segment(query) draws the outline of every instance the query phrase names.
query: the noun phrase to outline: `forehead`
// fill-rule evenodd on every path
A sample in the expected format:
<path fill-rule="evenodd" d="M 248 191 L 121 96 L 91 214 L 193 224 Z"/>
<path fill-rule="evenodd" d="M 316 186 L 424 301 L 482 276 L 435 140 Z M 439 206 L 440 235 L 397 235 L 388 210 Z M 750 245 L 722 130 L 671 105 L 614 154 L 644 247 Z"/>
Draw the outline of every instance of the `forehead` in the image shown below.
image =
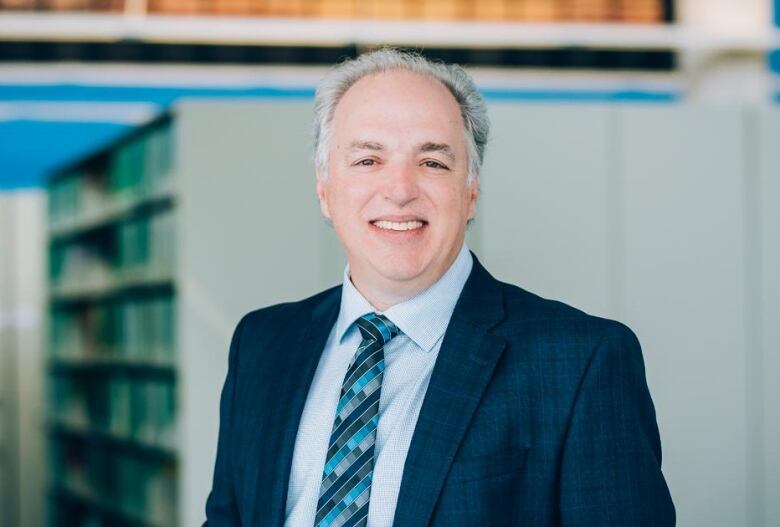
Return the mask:
<path fill-rule="evenodd" d="M 460 135 L 463 129 L 463 122 L 459 105 L 450 91 L 441 81 L 413 72 L 401 70 L 375 73 L 362 78 L 350 87 L 342 97 L 335 110 L 332 125 L 335 135 L 352 135 L 368 132 L 402 134 L 406 136 L 424 134 L 440 136 L 445 135 L 451 136 Z M 434 141 L 435 137 L 429 137 L 425 139 Z"/>

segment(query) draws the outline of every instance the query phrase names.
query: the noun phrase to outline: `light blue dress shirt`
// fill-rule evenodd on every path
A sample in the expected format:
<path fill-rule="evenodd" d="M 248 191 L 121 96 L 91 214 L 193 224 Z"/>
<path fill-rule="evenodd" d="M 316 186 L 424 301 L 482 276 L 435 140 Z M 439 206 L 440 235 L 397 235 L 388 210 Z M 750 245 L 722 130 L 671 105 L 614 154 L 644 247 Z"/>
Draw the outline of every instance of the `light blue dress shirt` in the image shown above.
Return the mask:
<path fill-rule="evenodd" d="M 384 313 L 402 332 L 385 346 L 385 362 L 379 408 L 379 420 L 375 445 L 375 460 L 369 504 L 368 527 L 390 527 L 394 516 L 405 462 L 412 436 L 442 340 L 458 298 L 472 268 L 473 260 L 465 242 L 455 261 L 442 277 L 429 288 L 412 298 L 388 308 Z M 376 310 L 351 283 L 348 265 L 344 272 L 340 312 L 325 346 L 307 397 L 296 438 L 286 505 L 286 527 L 313 527 L 324 463 L 342 383 L 350 362 L 362 339 L 354 320 Z"/>

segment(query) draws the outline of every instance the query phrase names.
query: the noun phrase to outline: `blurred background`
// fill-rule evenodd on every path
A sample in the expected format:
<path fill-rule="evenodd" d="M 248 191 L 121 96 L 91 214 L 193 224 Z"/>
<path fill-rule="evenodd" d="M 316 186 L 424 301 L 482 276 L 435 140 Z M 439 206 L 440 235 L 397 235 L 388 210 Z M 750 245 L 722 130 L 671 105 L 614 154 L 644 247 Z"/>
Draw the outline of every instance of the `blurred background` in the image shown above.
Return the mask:
<path fill-rule="evenodd" d="M 663 443 L 663 467 L 683 526 L 780 526 L 780 110 L 780 0 L 0 0 L 0 526 L 199 526 L 212 476 L 218 424 L 218 395 L 226 372 L 228 340 L 240 316 L 252 308 L 305 297 L 340 281 L 344 260 L 335 237 L 319 216 L 314 189 L 310 128 L 314 88 L 328 66 L 381 45 L 394 45 L 467 66 L 487 99 L 493 125 L 476 219 L 467 242 L 496 277 L 632 326 L 641 340 Z"/>

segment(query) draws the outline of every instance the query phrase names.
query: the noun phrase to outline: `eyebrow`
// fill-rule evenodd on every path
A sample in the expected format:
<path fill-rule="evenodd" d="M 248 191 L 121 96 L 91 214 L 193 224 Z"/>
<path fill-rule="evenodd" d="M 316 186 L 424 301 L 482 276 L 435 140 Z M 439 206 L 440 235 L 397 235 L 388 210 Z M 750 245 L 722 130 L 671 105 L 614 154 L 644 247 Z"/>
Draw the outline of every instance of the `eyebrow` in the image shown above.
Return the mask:
<path fill-rule="evenodd" d="M 418 151 L 422 153 L 435 152 L 439 152 L 443 154 L 448 157 L 451 161 L 455 161 L 455 155 L 452 148 L 447 144 L 431 142 L 425 142 L 419 146 Z"/>
<path fill-rule="evenodd" d="M 350 151 L 359 150 L 369 150 L 380 151 L 384 149 L 383 145 L 379 143 L 371 141 L 353 141 L 349 146 Z"/>
<path fill-rule="evenodd" d="M 455 155 L 451 146 L 447 144 L 428 141 L 420 144 L 416 150 L 421 153 L 439 152 L 448 157 L 451 161 L 455 161 Z M 384 150 L 384 145 L 374 141 L 353 141 L 349 146 L 350 151 L 361 150 L 365 150 L 380 151 Z"/>

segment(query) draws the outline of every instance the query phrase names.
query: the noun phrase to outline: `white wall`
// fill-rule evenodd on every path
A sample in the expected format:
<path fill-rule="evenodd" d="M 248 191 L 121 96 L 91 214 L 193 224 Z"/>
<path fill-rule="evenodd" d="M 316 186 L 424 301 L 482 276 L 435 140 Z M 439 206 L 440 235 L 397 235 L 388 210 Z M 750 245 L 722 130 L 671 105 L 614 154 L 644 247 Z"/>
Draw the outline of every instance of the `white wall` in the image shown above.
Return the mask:
<path fill-rule="evenodd" d="M 748 353 L 746 335 L 744 224 L 745 157 L 741 111 L 733 109 L 647 108 L 626 110 L 621 121 L 623 144 L 620 160 L 624 230 L 624 321 L 634 328 L 644 346 L 650 387 L 654 395 L 664 447 L 665 471 L 676 502 L 681 525 L 747 525 L 751 476 L 748 464 Z"/>
<path fill-rule="evenodd" d="M 760 417 L 758 432 L 761 436 L 755 439 L 756 450 L 762 451 L 763 455 L 756 462 L 763 485 L 763 491 L 760 496 L 764 517 L 764 525 L 780 525 L 780 271 L 780 185 L 780 148 L 780 109 L 774 108 L 757 116 L 759 134 L 754 143 L 758 146 L 757 176 L 754 180 L 754 198 L 751 203 L 755 208 L 754 222 L 757 227 L 751 238 L 759 256 L 752 270 L 757 271 L 752 290 L 758 299 L 755 315 L 757 319 L 751 329 L 755 330 L 756 340 L 754 344 L 763 351 L 755 360 L 754 370 L 759 381 L 753 394 L 755 411 Z"/>
<path fill-rule="evenodd" d="M 676 7 L 679 21 L 690 27 L 694 27 L 727 32 L 731 34 L 749 35 L 753 32 L 765 29 L 772 19 L 772 0 L 678 0 Z"/>
<path fill-rule="evenodd" d="M 767 65 L 765 43 L 771 38 L 773 9 L 771 0 L 681 0 L 677 6 L 678 22 L 683 29 L 699 36 L 699 41 L 679 52 L 679 61 L 686 99 L 690 101 L 714 103 L 767 103 L 772 93 L 771 76 Z"/>
<path fill-rule="evenodd" d="M 15 351 L 12 347 L 13 341 L 11 331 L 10 315 L 12 302 L 13 269 L 11 256 L 13 217 L 12 201 L 10 195 L 0 193 L 0 525 L 16 525 L 16 517 L 18 505 L 18 499 L 16 491 L 17 467 L 13 461 L 16 456 L 16 385 L 14 372 L 15 368 Z"/>
<path fill-rule="evenodd" d="M 0 389 L 3 393 L 0 420 L 3 428 L 0 443 L 0 497 L 0 524 L 12 526 L 36 527 L 43 525 L 45 501 L 45 458 L 43 427 L 43 367 L 41 314 L 43 310 L 45 266 L 44 235 L 45 194 L 40 190 L 24 190 L 0 194 L 0 306 Z"/>

